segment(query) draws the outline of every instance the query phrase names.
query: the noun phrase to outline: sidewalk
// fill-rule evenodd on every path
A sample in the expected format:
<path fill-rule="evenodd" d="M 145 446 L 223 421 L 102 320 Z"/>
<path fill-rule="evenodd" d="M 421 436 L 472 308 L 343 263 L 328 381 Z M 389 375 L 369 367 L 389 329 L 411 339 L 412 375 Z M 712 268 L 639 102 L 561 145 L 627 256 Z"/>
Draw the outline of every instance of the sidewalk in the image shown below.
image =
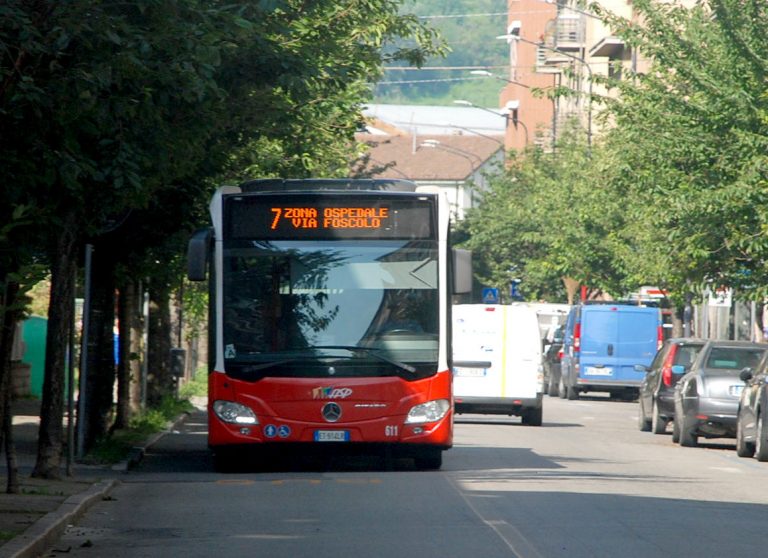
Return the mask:
<path fill-rule="evenodd" d="M 95 466 L 74 462 L 72 466 L 72 476 L 66 476 L 66 462 L 62 460 L 62 480 L 33 479 L 30 475 L 36 460 L 40 400 L 20 400 L 13 402 L 13 433 L 19 472 L 20 494 L 6 494 L 7 474 L 7 465 L 4 451 L 0 469 L 0 546 L 0 558 L 33 558 L 46 550 L 63 532 L 68 525 L 73 523 L 93 504 L 107 497 L 122 475 L 141 460 L 146 449 L 165 433 L 160 433 L 152 437 L 134 451 L 127 461 L 114 465 Z"/>

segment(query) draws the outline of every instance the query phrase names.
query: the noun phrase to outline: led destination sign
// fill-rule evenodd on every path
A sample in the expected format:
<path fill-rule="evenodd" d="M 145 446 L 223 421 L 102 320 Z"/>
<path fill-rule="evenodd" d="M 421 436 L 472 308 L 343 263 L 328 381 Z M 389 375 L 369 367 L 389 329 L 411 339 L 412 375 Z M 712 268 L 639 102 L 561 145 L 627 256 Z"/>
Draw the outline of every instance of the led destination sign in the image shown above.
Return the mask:
<path fill-rule="evenodd" d="M 274 217 L 270 228 L 274 230 L 287 225 L 283 220 L 288 220 L 294 229 L 353 229 L 357 228 L 370 229 L 380 229 L 386 226 L 390 213 L 388 207 L 326 207 L 320 210 L 316 207 L 270 207 Z"/>
<path fill-rule="evenodd" d="M 347 194 L 342 197 L 301 194 L 289 196 L 234 196 L 226 200 L 225 207 L 228 239 L 321 239 L 325 238 L 396 239 L 424 239 L 433 237 L 433 198 L 421 196 L 388 196 L 374 195 L 358 196 Z"/>

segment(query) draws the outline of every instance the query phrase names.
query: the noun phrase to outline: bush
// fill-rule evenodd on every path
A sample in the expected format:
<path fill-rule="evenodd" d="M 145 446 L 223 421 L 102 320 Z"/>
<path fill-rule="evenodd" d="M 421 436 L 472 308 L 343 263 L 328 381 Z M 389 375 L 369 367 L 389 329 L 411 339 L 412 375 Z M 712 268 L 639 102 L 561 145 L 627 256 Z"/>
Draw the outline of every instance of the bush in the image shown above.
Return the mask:
<path fill-rule="evenodd" d="M 190 412 L 193 408 L 192 404 L 186 399 L 178 399 L 168 396 L 161 401 L 160 405 L 155 408 L 149 409 L 131 419 L 128 428 L 113 431 L 106 437 L 99 440 L 93 449 L 85 456 L 84 461 L 99 464 L 110 464 L 119 462 L 127 458 L 132 448 L 142 444 L 151 436 L 166 429 L 170 421 L 176 420 L 180 415 Z"/>
<path fill-rule="evenodd" d="M 182 399 L 188 399 L 194 396 L 198 396 L 203 397 L 207 396 L 208 386 L 208 375 L 206 370 L 201 369 L 196 372 L 193 378 L 181 385 L 179 390 L 179 394 Z"/>

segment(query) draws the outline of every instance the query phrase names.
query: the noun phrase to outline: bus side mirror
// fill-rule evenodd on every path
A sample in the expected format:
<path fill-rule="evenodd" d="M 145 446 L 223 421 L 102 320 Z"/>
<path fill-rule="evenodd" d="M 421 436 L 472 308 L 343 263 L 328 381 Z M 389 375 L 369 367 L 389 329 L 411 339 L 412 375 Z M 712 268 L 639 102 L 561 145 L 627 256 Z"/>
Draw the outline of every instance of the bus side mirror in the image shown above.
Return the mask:
<path fill-rule="evenodd" d="M 212 229 L 206 228 L 197 231 L 193 234 L 188 244 L 187 257 L 187 276 L 190 281 L 205 281 L 209 264 L 210 244 L 212 236 Z"/>
<path fill-rule="evenodd" d="M 472 271 L 472 252 L 468 250 L 452 248 L 453 266 L 453 294 L 464 294 L 471 293 L 473 280 Z"/>

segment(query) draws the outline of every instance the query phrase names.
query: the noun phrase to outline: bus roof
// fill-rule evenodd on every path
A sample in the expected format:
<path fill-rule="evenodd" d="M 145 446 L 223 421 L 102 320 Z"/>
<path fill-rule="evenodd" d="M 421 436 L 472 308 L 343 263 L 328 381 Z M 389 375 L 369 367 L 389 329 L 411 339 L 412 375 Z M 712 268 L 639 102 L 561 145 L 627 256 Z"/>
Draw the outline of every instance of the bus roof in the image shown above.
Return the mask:
<path fill-rule="evenodd" d="M 272 178 L 268 179 L 257 179 L 244 182 L 240 186 L 243 193 L 270 191 L 316 191 L 320 190 L 353 191 L 388 191 L 411 192 L 416 191 L 416 185 L 410 181 L 398 179 L 291 179 Z"/>

